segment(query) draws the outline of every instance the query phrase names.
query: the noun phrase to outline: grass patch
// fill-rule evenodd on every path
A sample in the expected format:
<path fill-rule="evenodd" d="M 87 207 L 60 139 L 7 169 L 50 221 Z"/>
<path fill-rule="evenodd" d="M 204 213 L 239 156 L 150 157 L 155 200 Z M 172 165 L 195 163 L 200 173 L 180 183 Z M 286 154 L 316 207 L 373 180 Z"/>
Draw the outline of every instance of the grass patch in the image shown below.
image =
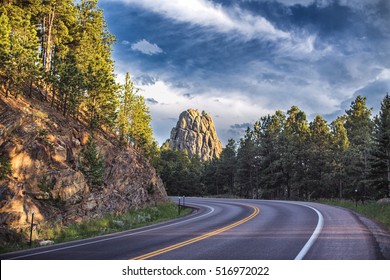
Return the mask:
<path fill-rule="evenodd" d="M 107 215 L 101 218 L 89 220 L 84 222 L 67 226 L 62 226 L 59 224 L 49 226 L 45 225 L 42 225 L 39 231 L 39 238 L 47 240 L 48 239 L 52 240 L 56 243 L 71 241 L 86 238 L 133 229 L 157 223 L 179 217 L 178 212 L 178 208 L 176 204 L 172 202 L 166 202 L 160 204 L 155 207 L 149 207 L 142 209 L 132 210 L 122 215 Z M 9 252 L 29 248 L 31 248 L 25 243 L 11 244 L 4 247 L 0 247 L 0 253 Z M 190 208 L 185 208 L 180 211 L 180 217 L 187 215 L 192 211 Z"/>
<path fill-rule="evenodd" d="M 390 231 L 390 204 L 379 204 L 374 201 L 368 201 L 363 204 L 360 202 L 356 205 L 354 201 L 348 200 L 320 200 L 317 202 L 325 204 L 338 206 L 350 209 L 357 212 L 362 214 L 383 225 Z"/>

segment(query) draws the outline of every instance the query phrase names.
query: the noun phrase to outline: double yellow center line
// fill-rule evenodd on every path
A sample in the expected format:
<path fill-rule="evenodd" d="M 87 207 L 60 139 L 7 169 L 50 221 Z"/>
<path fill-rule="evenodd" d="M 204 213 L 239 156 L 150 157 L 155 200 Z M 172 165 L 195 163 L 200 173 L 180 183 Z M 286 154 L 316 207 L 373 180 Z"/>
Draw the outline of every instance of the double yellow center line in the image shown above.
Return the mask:
<path fill-rule="evenodd" d="M 172 245 L 152 252 L 133 258 L 133 260 L 143 260 L 148 259 L 167 252 L 183 247 L 194 243 L 205 239 L 216 235 L 221 233 L 238 226 L 252 219 L 257 216 L 260 212 L 259 208 L 246 204 L 237 203 L 233 203 L 231 204 L 236 204 L 243 205 L 249 207 L 253 209 L 253 211 L 250 215 L 245 218 L 227 226 L 202 235 L 192 239 Z"/>

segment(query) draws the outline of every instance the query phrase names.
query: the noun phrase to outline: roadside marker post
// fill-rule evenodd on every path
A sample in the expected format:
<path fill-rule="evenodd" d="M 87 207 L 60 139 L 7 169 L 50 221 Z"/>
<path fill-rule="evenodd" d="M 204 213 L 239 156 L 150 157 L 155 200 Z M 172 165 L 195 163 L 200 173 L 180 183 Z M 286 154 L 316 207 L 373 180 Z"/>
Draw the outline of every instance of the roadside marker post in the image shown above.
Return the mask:
<path fill-rule="evenodd" d="M 180 217 L 180 209 L 181 205 L 180 202 L 180 198 L 179 196 L 178 210 L 178 214 Z"/>
<path fill-rule="evenodd" d="M 32 245 L 32 238 L 33 230 L 34 222 L 33 224 L 34 220 L 34 210 L 32 210 L 31 213 L 32 216 L 31 221 L 30 236 L 30 240 L 29 244 L 31 248 Z"/>
<path fill-rule="evenodd" d="M 355 189 L 355 208 L 357 208 L 358 198 L 358 191 L 359 190 Z"/>

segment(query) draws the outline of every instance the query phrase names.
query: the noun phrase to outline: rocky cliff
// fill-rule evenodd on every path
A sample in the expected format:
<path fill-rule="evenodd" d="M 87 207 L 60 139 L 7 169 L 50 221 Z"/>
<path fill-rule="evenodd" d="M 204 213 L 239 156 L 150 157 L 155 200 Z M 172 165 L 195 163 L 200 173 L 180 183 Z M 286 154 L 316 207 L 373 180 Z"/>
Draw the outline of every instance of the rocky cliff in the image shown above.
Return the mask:
<path fill-rule="evenodd" d="M 210 115 L 204 112 L 200 113 L 198 110 L 192 109 L 188 109 L 180 114 L 176 127 L 172 129 L 169 141 L 169 144 L 172 149 L 186 150 L 190 157 L 197 155 L 203 160 L 206 161 L 219 156 L 222 151 L 222 146 L 215 129 L 213 121 Z"/>
<path fill-rule="evenodd" d="M 51 109 L 48 104 L 20 97 L 16 100 L 12 98 L 5 98 L 0 96 L 0 152 L 1 164 L 11 164 L 12 171 L 0 181 L 0 232 L 12 229 L 22 233 L 28 228 L 32 209 L 35 213 L 34 220 L 40 224 L 67 224 L 104 215 L 108 213 L 122 213 L 131 209 L 142 207 L 166 200 L 167 196 L 162 182 L 155 170 L 144 156 L 132 148 L 120 146 L 115 137 L 105 133 L 95 133 L 94 138 L 100 151 L 104 158 L 105 165 L 104 182 L 101 187 L 92 187 L 80 169 L 78 157 L 84 149 L 90 135 L 85 125 L 72 119 L 66 119 L 55 110 Z"/>

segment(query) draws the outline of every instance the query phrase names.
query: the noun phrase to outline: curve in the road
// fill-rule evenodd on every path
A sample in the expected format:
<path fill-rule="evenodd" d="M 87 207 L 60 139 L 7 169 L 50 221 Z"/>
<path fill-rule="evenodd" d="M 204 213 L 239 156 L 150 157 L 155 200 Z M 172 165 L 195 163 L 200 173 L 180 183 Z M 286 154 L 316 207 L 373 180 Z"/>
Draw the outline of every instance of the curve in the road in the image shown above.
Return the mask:
<path fill-rule="evenodd" d="M 317 259 L 325 260 L 338 259 L 360 260 L 365 259 L 383 259 L 378 246 L 369 229 L 365 226 L 350 212 L 344 209 L 310 202 L 297 202 L 254 200 L 245 200 L 198 198 L 188 198 L 188 205 L 197 209 L 194 213 L 186 217 L 146 227 L 114 234 L 54 245 L 48 248 L 38 248 L 0 255 L 0 259 L 56 259 L 60 260 L 81 259 L 95 260 L 102 259 L 144 259 L 167 260 L 185 260 L 232 259 L 242 260 L 246 259 L 269 260 Z"/>
<path fill-rule="evenodd" d="M 318 222 L 316 227 L 313 233 L 308 241 L 299 253 L 295 258 L 295 260 L 302 260 L 313 245 L 314 243 L 317 239 L 320 234 L 323 227 L 324 221 L 323 215 L 322 215 L 320 211 L 313 207 L 303 204 L 299 204 L 299 205 L 310 208 L 311 209 L 315 211 L 318 216 Z"/>
<path fill-rule="evenodd" d="M 248 216 L 232 224 L 228 225 L 224 227 L 207 233 L 192 239 L 172 245 L 152 252 L 134 258 L 134 260 L 143 260 L 148 259 L 153 257 L 173 250 L 192 244 L 221 233 L 236 227 L 247 222 L 257 216 L 260 212 L 259 208 L 254 206 L 242 203 L 231 203 L 229 204 L 233 204 L 245 206 L 253 209 L 253 212 Z"/>
<path fill-rule="evenodd" d="M 202 206 L 207 208 L 211 210 L 201 215 L 179 221 L 178 222 L 161 225 L 157 227 L 154 225 L 143 227 L 143 230 L 139 231 L 133 232 L 135 230 L 129 230 L 129 232 L 124 234 L 122 233 L 115 233 L 107 235 L 103 237 L 99 237 L 91 238 L 91 241 L 83 242 L 79 244 L 67 245 L 63 246 L 59 244 L 60 247 L 47 250 L 29 253 L 22 255 L 10 258 L 7 259 L 13 260 L 45 254 L 58 251 L 90 245 L 97 243 L 105 242 L 134 235 L 145 233 L 152 231 L 174 226 L 189 222 L 194 220 L 199 219 L 212 214 L 215 210 L 212 206 L 202 205 Z M 78 240 L 73 242 L 80 242 Z M 196 204 L 191 204 L 194 205 Z"/>

